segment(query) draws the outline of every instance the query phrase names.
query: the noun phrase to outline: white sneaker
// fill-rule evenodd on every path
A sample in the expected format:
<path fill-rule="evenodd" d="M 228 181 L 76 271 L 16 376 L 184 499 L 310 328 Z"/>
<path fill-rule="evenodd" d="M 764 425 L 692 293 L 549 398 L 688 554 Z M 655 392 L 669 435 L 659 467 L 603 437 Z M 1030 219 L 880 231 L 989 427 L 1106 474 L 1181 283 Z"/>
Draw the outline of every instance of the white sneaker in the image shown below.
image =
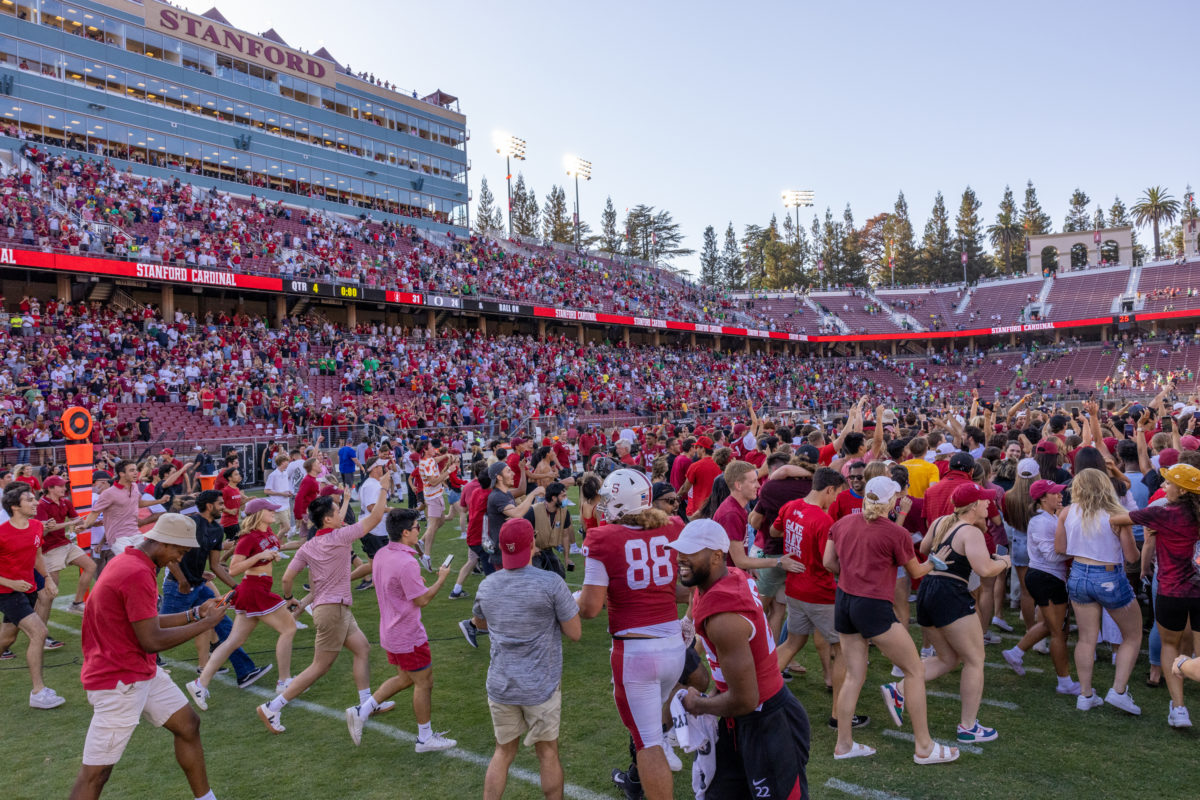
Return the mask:
<path fill-rule="evenodd" d="M 1050 651 L 1049 643 L 1047 639 L 1043 639 L 1033 646 L 1032 651 L 1040 654 L 1049 655 Z"/>
<path fill-rule="evenodd" d="M 680 758 L 675 752 L 675 747 L 679 745 L 673 729 L 664 734 L 664 741 L 662 746 L 669 766 L 672 772 L 678 772 L 682 770 L 683 764 Z"/>
<path fill-rule="evenodd" d="M 291 677 L 286 679 L 282 679 L 277 681 L 275 689 L 276 695 L 279 695 L 283 693 L 293 680 Z"/>
<path fill-rule="evenodd" d="M 49 687 L 43 687 L 43 689 L 35 693 L 31 692 L 29 700 L 29 704 L 31 708 L 40 709 L 52 709 L 60 706 L 64 704 L 66 700 Z M 1183 709 L 1185 716 L 1187 709 Z"/>
<path fill-rule="evenodd" d="M 891 676 L 898 678 L 903 678 L 904 674 L 903 670 L 897 666 L 893 665 L 891 672 Z"/>
<path fill-rule="evenodd" d="M 936 656 L 936 652 L 934 647 L 923 647 L 920 651 L 921 658 L 931 658 Z"/>
<path fill-rule="evenodd" d="M 1104 701 L 1094 689 L 1091 696 L 1086 697 L 1081 694 L 1077 697 L 1076 708 L 1081 711 L 1086 711 L 1103 705 Z"/>
<path fill-rule="evenodd" d="M 196 704 L 202 710 L 208 710 L 207 701 L 210 692 L 196 680 L 187 683 L 185 688 L 188 695 Z"/>
<path fill-rule="evenodd" d="M 991 624 L 1001 630 L 1009 633 L 1013 632 L 1013 627 L 1002 618 L 995 616 L 992 619 Z"/>
<path fill-rule="evenodd" d="M 306 630 L 310 627 L 296 618 L 295 622 L 295 626 L 297 630 Z"/>
<path fill-rule="evenodd" d="M 352 741 L 356 746 L 360 745 L 365 718 L 361 714 L 361 706 L 355 706 L 345 709 L 345 716 L 349 731 Z"/>
<path fill-rule="evenodd" d="M 1002 641 L 1001 637 L 997 634 L 993 633 L 989 631 L 984 634 L 984 641 L 985 645 L 991 645 L 1000 644 Z"/>
<path fill-rule="evenodd" d="M 286 728 L 281 723 L 281 714 L 278 712 L 272 712 L 267 704 L 261 704 L 256 710 L 259 717 L 267 727 L 269 731 L 276 735 L 285 732 Z"/>
<path fill-rule="evenodd" d="M 1192 725 L 1187 707 L 1183 706 L 1178 707 L 1174 706 L 1173 702 L 1169 702 L 1168 725 L 1173 728 L 1190 728 Z"/>
<path fill-rule="evenodd" d="M 583 550 L 578 544 L 572 543 L 570 547 L 570 553 L 573 555 L 579 555 L 583 554 Z"/>
<path fill-rule="evenodd" d="M 420 558 L 420 562 L 426 571 L 433 572 L 431 557 L 428 555 L 422 555 Z"/>
<path fill-rule="evenodd" d="M 1132 715 L 1140 715 L 1141 709 L 1134 702 L 1127 688 L 1125 692 L 1121 694 L 1116 693 L 1114 689 L 1110 688 L 1105 697 L 1104 701 Z"/>
<path fill-rule="evenodd" d="M 1072 680 L 1066 683 L 1059 683 L 1056 687 L 1056 693 L 1064 695 L 1068 695 L 1079 696 L 1081 692 L 1081 684 L 1076 681 Z"/>
<path fill-rule="evenodd" d="M 1002 651 L 1002 656 L 1008 665 L 1018 676 L 1025 676 L 1025 669 L 1023 665 L 1023 654 L 1015 645 L 1013 648 Z"/>
<path fill-rule="evenodd" d="M 445 750 L 450 749 L 456 746 L 456 740 L 450 739 L 445 737 L 443 732 L 437 732 L 424 741 L 418 740 L 415 746 L 415 751 L 419 753 Z"/>

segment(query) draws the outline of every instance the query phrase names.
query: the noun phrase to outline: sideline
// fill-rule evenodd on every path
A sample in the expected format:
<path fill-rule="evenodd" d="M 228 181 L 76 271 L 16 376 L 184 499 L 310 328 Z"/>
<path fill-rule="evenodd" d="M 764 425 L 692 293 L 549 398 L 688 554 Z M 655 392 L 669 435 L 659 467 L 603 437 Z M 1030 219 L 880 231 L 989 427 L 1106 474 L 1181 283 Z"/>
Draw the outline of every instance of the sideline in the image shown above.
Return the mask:
<path fill-rule="evenodd" d="M 986 698 L 981 698 L 981 704 L 1011 711 L 1019 710 L 1019 705 L 1010 702 L 994 700 Z M 953 700 L 961 702 L 961 696 L 956 693 L 943 692 L 926 690 L 927 697 Z"/>
<path fill-rule="evenodd" d="M 288 708 L 296 708 L 344 723 L 345 719 L 344 710 L 337 710 L 312 702 L 296 699 L 288 703 Z M 371 719 L 364 724 L 365 729 L 378 732 L 397 741 L 411 744 L 416 742 L 416 735 Z M 440 755 L 486 769 L 491 759 L 459 747 L 444 751 L 439 751 Z M 579 800 L 611 800 L 611 796 L 599 793 L 581 786 L 564 783 L 564 796 Z M 515 779 L 540 789 L 540 777 L 537 772 L 514 766 L 509 769 L 509 779 Z M 272 691 L 255 686 L 240 690 L 268 700 L 275 696 Z M 53 620 L 48 623 L 49 628 L 79 635 L 79 630 Z M 172 659 L 163 659 L 169 666 L 193 669 L 193 664 Z M 236 681 L 227 675 L 217 675 L 216 680 L 230 686 L 236 686 Z"/>
<path fill-rule="evenodd" d="M 823 786 L 852 796 L 869 800 L 908 800 L 908 798 L 890 792 L 868 788 L 834 778 L 829 778 Z"/>

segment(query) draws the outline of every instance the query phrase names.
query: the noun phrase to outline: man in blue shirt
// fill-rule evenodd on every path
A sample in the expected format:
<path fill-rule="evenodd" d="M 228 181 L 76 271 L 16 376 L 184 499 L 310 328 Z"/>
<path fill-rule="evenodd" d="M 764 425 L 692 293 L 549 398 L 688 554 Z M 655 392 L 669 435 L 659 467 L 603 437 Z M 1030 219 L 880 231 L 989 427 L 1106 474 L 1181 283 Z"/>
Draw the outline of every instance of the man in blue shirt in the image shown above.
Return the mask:
<path fill-rule="evenodd" d="M 350 446 L 348 439 L 344 439 L 342 445 L 338 451 L 339 466 L 338 468 L 341 475 L 343 485 L 353 488 L 354 484 L 353 480 L 356 472 L 357 457 L 357 453 L 354 447 Z"/>

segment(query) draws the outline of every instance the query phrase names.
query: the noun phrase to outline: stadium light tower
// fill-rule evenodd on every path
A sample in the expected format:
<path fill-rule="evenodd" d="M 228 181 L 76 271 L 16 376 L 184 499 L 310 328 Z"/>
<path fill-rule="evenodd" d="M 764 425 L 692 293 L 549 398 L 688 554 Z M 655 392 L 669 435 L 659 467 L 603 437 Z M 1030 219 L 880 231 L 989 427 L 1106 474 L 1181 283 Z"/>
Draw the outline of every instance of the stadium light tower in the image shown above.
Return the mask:
<path fill-rule="evenodd" d="M 581 247 L 580 238 L 580 216 L 579 193 L 579 181 L 580 177 L 587 181 L 591 180 L 592 166 L 590 162 L 576 156 L 566 155 L 563 162 L 568 176 L 573 177 L 575 182 L 575 212 L 574 217 L 575 249 L 578 253 Z"/>
<path fill-rule="evenodd" d="M 508 233 L 510 239 L 513 233 L 512 216 L 511 159 L 526 160 L 526 143 L 524 139 L 505 133 L 497 131 L 493 135 L 497 153 L 503 155 L 506 159 L 506 169 L 508 224 Z"/>
<path fill-rule="evenodd" d="M 812 190 L 786 190 L 782 192 L 782 198 L 785 208 L 794 208 L 795 212 L 796 233 L 797 243 L 799 243 L 800 229 L 799 211 L 801 207 L 812 207 L 814 204 L 815 195 Z M 800 257 L 799 248 L 797 248 L 797 255 L 798 263 Z"/>

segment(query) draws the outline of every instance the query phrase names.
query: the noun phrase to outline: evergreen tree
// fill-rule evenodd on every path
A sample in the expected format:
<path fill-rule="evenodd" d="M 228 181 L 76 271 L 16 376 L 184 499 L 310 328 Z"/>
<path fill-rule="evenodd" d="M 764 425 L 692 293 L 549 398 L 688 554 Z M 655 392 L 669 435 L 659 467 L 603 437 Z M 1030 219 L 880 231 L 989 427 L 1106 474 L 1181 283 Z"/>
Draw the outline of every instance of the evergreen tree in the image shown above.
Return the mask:
<path fill-rule="evenodd" d="M 889 243 L 891 257 L 894 259 L 896 285 L 909 285 L 919 282 L 917 250 L 914 240 L 914 232 L 909 215 L 907 203 L 904 195 L 901 190 L 896 201 L 893 212 L 888 218 L 884 231 Z"/>
<path fill-rule="evenodd" d="M 812 273 L 814 286 L 825 286 L 827 282 L 826 262 L 822 250 L 822 229 L 819 216 L 814 215 L 810 231 L 811 235 L 810 246 L 812 254 Z"/>
<path fill-rule="evenodd" d="M 744 256 L 743 265 L 746 286 L 750 288 L 758 288 L 763 286 L 765 281 L 765 251 L 766 229 L 756 224 L 747 224 L 744 229 L 742 237 L 742 244 Z"/>
<path fill-rule="evenodd" d="M 827 207 L 821 230 L 820 253 L 824 263 L 825 273 L 830 286 L 840 286 L 845 282 L 844 275 L 844 233 L 842 223 L 836 222 L 832 216 L 831 208 Z"/>
<path fill-rule="evenodd" d="M 542 219 L 542 230 L 543 240 L 548 244 L 553 242 L 557 243 L 570 244 L 574 242 L 574 232 L 568 208 L 564 189 L 557 185 L 553 185 L 547 197 L 543 208 Z"/>
<path fill-rule="evenodd" d="M 888 235 L 889 224 L 891 215 L 887 213 L 881 213 L 870 218 L 865 222 L 863 228 L 856 232 L 864 265 L 867 283 L 877 286 L 890 286 L 892 282 L 891 259 L 894 255 Z"/>
<path fill-rule="evenodd" d="M 957 257 L 956 243 L 952 239 L 949 223 L 949 218 L 941 191 L 936 194 L 934 205 L 924 231 L 919 258 L 919 272 L 924 282 L 937 283 L 952 283 L 962 279 Z"/>
<path fill-rule="evenodd" d="M 766 231 L 766 239 L 764 253 L 765 286 L 774 289 L 785 289 L 801 282 L 803 278 L 793 255 L 793 248 L 780 232 L 777 217 L 773 214 Z M 785 215 L 785 219 L 791 219 Z"/>
<path fill-rule="evenodd" d="M 999 268 L 1002 274 L 1023 274 L 1027 268 L 1025 249 L 1025 233 L 1020 221 L 1013 193 L 1010 187 L 1006 186 L 996 219 L 994 224 L 988 227 L 987 232 L 992 246 L 999 261 Z"/>
<path fill-rule="evenodd" d="M 613 255 L 621 252 L 624 239 L 617 227 L 618 216 L 610 195 L 606 200 L 606 204 L 602 214 L 600 240 L 600 250 Z"/>
<path fill-rule="evenodd" d="M 1033 184 L 1030 179 L 1026 186 L 1024 201 L 1019 219 L 1027 237 L 1052 233 L 1052 222 L 1049 216 L 1042 209 Z"/>
<path fill-rule="evenodd" d="M 513 232 L 523 237 L 537 237 L 539 232 L 536 220 L 531 219 L 529 213 L 530 194 L 527 190 L 522 174 L 518 174 L 512 190 L 512 207 L 510 211 L 513 225 Z M 536 199 L 533 207 L 536 213 Z"/>
<path fill-rule="evenodd" d="M 782 238 L 787 251 L 787 258 L 791 261 L 790 270 L 794 277 L 793 283 L 786 286 L 807 284 L 804 273 L 806 263 L 808 259 L 808 242 L 803 228 L 798 228 L 796 222 L 791 215 L 785 215 L 782 227 Z"/>
<path fill-rule="evenodd" d="M 535 239 L 540 236 L 541 226 L 541 215 L 540 206 L 535 191 L 530 188 L 525 197 L 522 210 L 522 215 L 526 222 L 526 227 L 529 232 L 528 236 Z"/>
<path fill-rule="evenodd" d="M 717 242 L 717 236 L 713 227 L 709 225 L 704 230 L 702 247 L 700 253 L 700 269 L 699 280 L 701 285 L 710 289 L 720 289 L 722 282 L 720 253 Z"/>
<path fill-rule="evenodd" d="M 485 177 L 481 181 L 479 200 L 476 209 L 475 221 L 472 230 L 481 237 L 488 238 L 501 231 L 503 224 L 499 209 L 495 207 L 495 200 Z"/>
<path fill-rule="evenodd" d="M 1091 201 L 1087 194 L 1077 187 L 1072 194 L 1069 203 L 1069 209 L 1064 221 L 1063 232 L 1079 232 L 1091 229 L 1091 219 L 1088 213 L 1088 206 Z"/>
<path fill-rule="evenodd" d="M 736 235 L 731 221 L 729 222 L 724 235 L 724 240 L 720 259 L 721 287 L 728 291 L 738 290 L 745 288 L 745 273 Z"/>
<path fill-rule="evenodd" d="M 848 202 L 843 214 L 841 248 L 841 283 L 859 286 L 867 285 L 867 276 L 862 249 L 862 241 L 860 233 L 856 227 L 852 211 Z"/>
<path fill-rule="evenodd" d="M 678 223 L 673 220 L 673 216 L 667 210 L 657 210 L 644 204 L 639 204 L 627 212 L 625 223 L 625 231 L 627 252 L 636 257 L 652 263 L 690 254 L 695 251 L 682 246 L 683 236 Z"/>
<path fill-rule="evenodd" d="M 983 205 L 969 185 L 963 193 L 955 222 L 955 232 L 960 250 L 959 265 L 961 271 L 961 253 L 965 252 L 967 256 L 967 270 L 968 280 L 972 282 L 991 272 L 991 262 L 984 252 L 984 233 L 979 211 Z"/>

